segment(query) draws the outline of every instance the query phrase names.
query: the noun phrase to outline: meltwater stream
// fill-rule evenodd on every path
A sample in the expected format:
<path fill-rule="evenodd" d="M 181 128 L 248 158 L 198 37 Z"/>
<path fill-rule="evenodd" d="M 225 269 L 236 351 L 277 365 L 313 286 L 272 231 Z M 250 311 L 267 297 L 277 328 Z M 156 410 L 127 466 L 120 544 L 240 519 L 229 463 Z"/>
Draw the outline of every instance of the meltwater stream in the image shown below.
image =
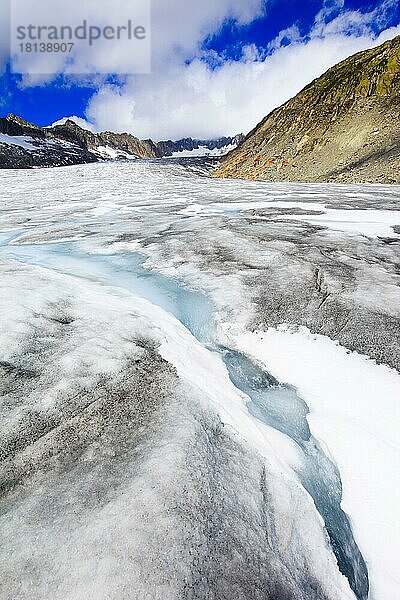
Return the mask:
<path fill-rule="evenodd" d="M 340 474 L 336 466 L 326 455 L 318 442 L 311 434 L 307 420 L 308 408 L 306 404 L 290 386 L 280 384 L 260 366 L 241 353 L 216 344 L 214 340 L 214 305 L 207 296 L 186 288 L 178 281 L 145 269 L 146 256 L 132 252 L 114 255 L 90 254 L 76 248 L 74 243 L 59 243 L 47 245 L 6 245 L 11 239 L 11 235 L 8 240 L 3 237 L 2 253 L 16 260 L 49 268 L 56 271 L 97 281 L 107 286 L 120 288 L 131 292 L 159 306 L 179 320 L 207 350 L 220 353 L 233 384 L 248 396 L 248 410 L 254 417 L 290 437 L 299 447 L 303 456 L 303 466 L 298 473 L 299 479 L 312 498 L 325 523 L 327 533 L 340 570 L 346 576 L 353 591 L 359 600 L 366 600 L 369 592 L 369 583 L 367 567 L 354 538 L 348 517 L 341 509 L 342 490 Z"/>

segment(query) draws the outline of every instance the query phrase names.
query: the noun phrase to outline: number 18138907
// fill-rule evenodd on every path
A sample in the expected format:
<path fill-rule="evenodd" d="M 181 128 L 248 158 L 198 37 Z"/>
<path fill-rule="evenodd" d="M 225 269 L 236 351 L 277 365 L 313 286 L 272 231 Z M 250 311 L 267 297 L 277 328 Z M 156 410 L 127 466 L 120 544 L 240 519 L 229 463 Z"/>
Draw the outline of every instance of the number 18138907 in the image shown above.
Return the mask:
<path fill-rule="evenodd" d="M 39 43 L 32 43 L 26 42 L 19 44 L 19 48 L 21 53 L 35 53 L 42 52 L 40 53 L 49 52 L 53 52 L 70 53 L 74 47 L 74 43 L 59 43 L 55 42 Z"/>

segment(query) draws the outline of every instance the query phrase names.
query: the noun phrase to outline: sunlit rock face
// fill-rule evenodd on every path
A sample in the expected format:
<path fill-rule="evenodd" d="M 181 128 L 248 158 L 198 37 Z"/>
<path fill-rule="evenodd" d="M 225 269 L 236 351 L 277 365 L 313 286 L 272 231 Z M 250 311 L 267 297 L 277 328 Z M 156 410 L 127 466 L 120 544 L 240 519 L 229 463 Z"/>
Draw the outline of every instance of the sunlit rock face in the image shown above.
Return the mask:
<path fill-rule="evenodd" d="M 0 599 L 137 598 L 342 600 L 369 597 L 391 600 L 396 576 L 389 577 L 395 554 L 397 452 L 389 437 L 399 418 L 390 402 L 399 383 L 394 367 L 398 364 L 395 335 L 398 330 L 398 231 L 398 189 L 333 186 L 285 186 L 212 180 L 203 161 L 164 161 L 104 164 L 41 171 L 1 173 L 3 222 L 0 240 L 1 300 L 1 403 Z M 360 388 L 380 389 L 380 416 L 366 395 L 365 409 L 358 411 L 356 394 L 350 407 L 344 395 L 346 384 L 332 401 L 325 393 L 348 376 L 296 355 L 302 371 L 320 384 L 316 393 L 307 385 L 300 392 L 290 385 L 292 373 L 282 368 L 278 378 L 268 370 L 268 353 L 261 339 L 273 333 L 289 339 L 287 351 L 301 340 L 295 326 L 308 326 L 307 344 L 325 344 L 326 352 L 352 367 Z M 370 520 L 364 506 L 379 508 L 378 500 L 386 518 Z M 369 482 L 361 469 L 373 459 L 375 468 Z M 366 454 L 354 433 L 367 441 L 370 454 Z M 348 354 L 325 335 L 357 352 Z M 364 353 L 385 364 L 380 365 L 356 353 Z M 345 461 L 348 436 L 354 441 Z"/>
<path fill-rule="evenodd" d="M 355 54 L 330 69 L 319 78 L 312 82 L 293 98 L 266 116 L 246 137 L 245 141 L 228 155 L 216 171 L 215 176 L 269 180 L 274 181 L 400 184 L 399 166 L 400 156 L 399 144 L 400 126 L 400 35 L 378 47 Z"/>

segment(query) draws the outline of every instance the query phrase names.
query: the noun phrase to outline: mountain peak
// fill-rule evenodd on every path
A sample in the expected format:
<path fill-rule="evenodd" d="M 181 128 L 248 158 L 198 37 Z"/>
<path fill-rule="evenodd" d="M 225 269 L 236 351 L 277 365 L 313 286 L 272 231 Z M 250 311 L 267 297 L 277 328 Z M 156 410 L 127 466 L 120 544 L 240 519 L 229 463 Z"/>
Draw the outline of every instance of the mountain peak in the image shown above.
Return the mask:
<path fill-rule="evenodd" d="M 40 130 L 40 127 L 32 123 L 27 121 L 21 117 L 13 113 L 8 113 L 5 119 L 11 123 L 14 123 L 22 127 L 27 127 L 35 129 Z"/>
<path fill-rule="evenodd" d="M 62 123 L 58 123 L 52 126 L 53 127 L 51 128 L 62 127 L 74 130 L 79 129 L 79 130 L 83 130 L 84 129 L 73 120 L 69 118 Z"/>

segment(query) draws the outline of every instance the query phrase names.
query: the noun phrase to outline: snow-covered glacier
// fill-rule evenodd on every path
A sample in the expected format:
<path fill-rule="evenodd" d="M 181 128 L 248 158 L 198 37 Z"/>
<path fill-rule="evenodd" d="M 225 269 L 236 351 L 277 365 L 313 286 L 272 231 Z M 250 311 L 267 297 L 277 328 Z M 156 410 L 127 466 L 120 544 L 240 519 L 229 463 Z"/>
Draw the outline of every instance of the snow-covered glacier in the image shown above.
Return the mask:
<path fill-rule="evenodd" d="M 147 599 L 394 600 L 398 591 L 400 476 L 399 276 L 400 188 L 393 186 L 295 185 L 213 180 L 203 161 L 174 159 L 87 165 L 77 167 L 0 173 L 1 215 L 0 247 L 1 293 L 1 400 L 0 599 Z"/>

